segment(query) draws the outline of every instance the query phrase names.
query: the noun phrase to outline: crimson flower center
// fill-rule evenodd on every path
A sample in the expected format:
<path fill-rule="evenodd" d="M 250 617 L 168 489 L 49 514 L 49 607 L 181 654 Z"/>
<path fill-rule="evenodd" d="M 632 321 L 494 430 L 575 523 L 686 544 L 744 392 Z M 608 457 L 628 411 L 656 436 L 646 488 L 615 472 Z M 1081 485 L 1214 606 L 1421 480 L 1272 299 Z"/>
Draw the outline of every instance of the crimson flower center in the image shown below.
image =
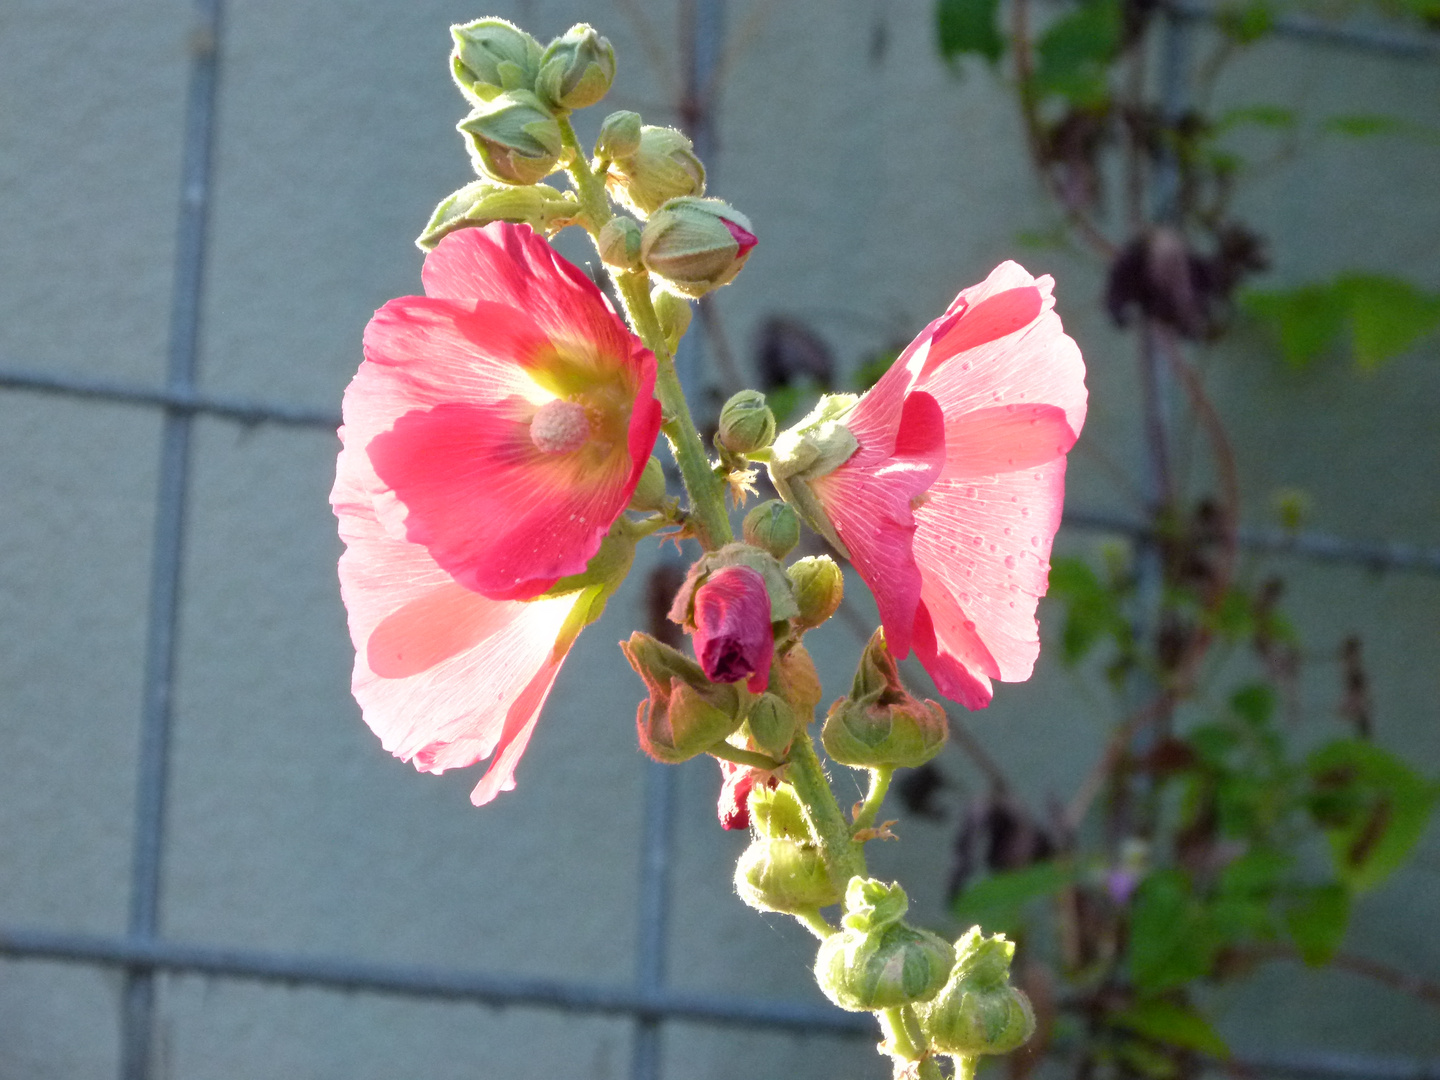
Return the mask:
<path fill-rule="evenodd" d="M 591 428 L 585 407 L 576 401 L 554 400 L 542 405 L 534 415 L 530 429 L 532 443 L 543 452 L 551 454 L 568 453 L 580 447 L 590 438 Z"/>

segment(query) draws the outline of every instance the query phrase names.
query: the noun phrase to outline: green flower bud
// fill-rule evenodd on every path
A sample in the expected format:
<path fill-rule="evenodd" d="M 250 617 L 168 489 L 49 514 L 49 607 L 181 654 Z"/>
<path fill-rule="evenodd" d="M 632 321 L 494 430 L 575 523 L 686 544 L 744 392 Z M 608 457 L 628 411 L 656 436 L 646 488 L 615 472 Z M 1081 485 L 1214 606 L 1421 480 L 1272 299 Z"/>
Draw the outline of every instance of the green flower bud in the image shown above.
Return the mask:
<path fill-rule="evenodd" d="M 827 753 L 834 761 L 855 767 L 916 767 L 937 755 L 948 737 L 948 723 L 943 710 L 936 702 L 916 700 L 901 683 L 893 656 L 887 650 L 882 629 L 876 631 L 862 654 L 848 698 L 838 700 L 830 709 L 820 734 Z"/>
<path fill-rule="evenodd" d="M 829 474 L 850 458 L 859 448 L 858 442 L 845 423 L 859 399 L 854 394 L 826 394 L 799 423 L 779 435 L 773 444 L 768 469 L 772 483 L 780 496 L 793 505 L 810 526 L 822 535 L 843 556 L 850 558 L 849 550 L 838 535 L 823 506 L 810 489 L 810 482 Z"/>
<path fill-rule="evenodd" d="M 616 200 L 642 218 L 656 211 L 668 200 L 679 197 L 703 195 L 705 187 L 705 168 L 693 151 L 692 142 L 682 133 L 672 128 L 644 125 L 640 130 L 638 146 L 629 154 L 615 153 L 605 178 L 607 189 Z"/>
<path fill-rule="evenodd" d="M 680 340 L 688 329 L 692 319 L 693 312 L 689 301 L 668 291 L 661 287 L 657 286 L 651 290 L 651 301 L 668 346 L 673 355 L 677 348 Z"/>
<path fill-rule="evenodd" d="M 819 849 L 812 844 L 783 838 L 775 839 L 760 838 L 754 841 L 738 860 L 735 877 L 735 887 L 742 900 L 756 910 L 795 913 L 814 910 L 838 902 L 839 892 L 831 882 Z"/>
<path fill-rule="evenodd" d="M 463 228 L 481 226 L 496 221 L 528 224 L 538 232 L 548 235 L 573 222 L 579 214 L 579 206 L 572 197 L 544 184 L 517 187 L 481 179 L 473 182 L 451 194 L 438 205 L 425 229 L 415 243 L 423 250 L 432 250 L 443 236 Z"/>
<path fill-rule="evenodd" d="M 776 431 L 776 420 L 766 401 L 765 395 L 758 390 L 748 389 L 737 392 L 723 406 L 719 417 L 718 440 L 723 447 L 737 454 L 747 454 L 767 447 L 773 442 Z"/>
<path fill-rule="evenodd" d="M 732 734 L 741 724 L 745 693 L 738 685 L 710 683 L 700 666 L 674 649 L 637 630 L 621 647 L 628 661 L 645 683 L 650 695 L 637 709 L 637 730 L 641 749 L 660 762 L 677 763 L 698 755 Z"/>
<path fill-rule="evenodd" d="M 799 614 L 796 624 L 799 629 L 806 630 L 818 627 L 830 618 L 838 608 L 843 598 L 844 583 L 843 572 L 830 556 L 823 555 L 803 558 L 790 565 L 787 572 L 793 586 Z"/>
<path fill-rule="evenodd" d="M 771 671 L 770 688 L 786 700 L 794 710 L 800 723 L 808 723 L 821 699 L 823 691 L 814 663 L 805 647 L 797 643 L 777 655 Z"/>
<path fill-rule="evenodd" d="M 597 248 L 604 263 L 624 271 L 638 271 L 643 269 L 640 259 L 641 231 L 639 224 L 627 217 L 617 216 L 612 218 L 601 228 L 597 242 Z"/>
<path fill-rule="evenodd" d="M 752 706 L 746 720 L 751 740 L 759 750 L 776 759 L 783 759 L 789 750 L 797 729 L 796 714 L 785 700 L 774 693 L 766 692 L 761 695 Z"/>
<path fill-rule="evenodd" d="M 555 169 L 562 147 L 560 128 L 553 116 L 534 94 L 523 90 L 508 91 L 478 105 L 457 127 L 465 135 L 475 169 L 484 175 L 507 184 L 521 185 L 534 184 Z"/>
<path fill-rule="evenodd" d="M 477 105 L 510 90 L 532 90 L 543 50 L 532 36 L 504 19 L 485 18 L 473 22 L 451 26 L 450 31 L 455 43 L 451 56 L 451 74 L 464 96 Z"/>
<path fill-rule="evenodd" d="M 610 113 L 602 122 L 595 146 L 596 157 L 609 160 L 630 158 L 638 152 L 641 144 L 642 118 L 638 113 L 626 109 Z"/>
<path fill-rule="evenodd" d="M 641 255 L 646 268 L 679 294 L 698 298 L 732 280 L 743 266 L 757 242 L 748 220 L 719 199 L 680 198 L 668 201 L 650 217 L 644 230 Z"/>
<path fill-rule="evenodd" d="M 986 937 L 976 925 L 956 943 L 957 960 L 943 988 L 933 1000 L 918 1010 L 920 1022 L 932 1045 L 939 1052 L 959 1056 L 1009 1053 L 1024 1044 L 1035 1031 L 1034 1012 L 1024 992 L 1009 985 L 1008 977 L 1015 946 L 1002 935 Z"/>
<path fill-rule="evenodd" d="M 792 786 L 787 783 L 780 783 L 774 789 L 760 783 L 753 787 L 749 799 L 752 821 L 758 835 L 770 839 L 787 839 L 804 844 L 813 843 L 813 839 L 800 802 Z"/>
<path fill-rule="evenodd" d="M 849 1011 L 873 1011 L 926 1001 L 942 988 L 956 956 L 953 948 L 937 935 L 908 926 L 901 920 L 909 903 L 899 886 L 857 877 L 850 880 L 846 890 L 843 929 L 821 943 L 815 966 L 816 981 L 832 1002 Z"/>
<path fill-rule="evenodd" d="M 665 512 L 672 508 L 676 501 L 669 496 L 663 467 L 658 458 L 652 456 L 648 460 L 629 503 L 629 509 L 645 512 Z"/>
<path fill-rule="evenodd" d="M 616 70 L 615 52 L 610 42 L 586 23 L 574 26 L 547 46 L 542 56 L 536 82 L 536 92 L 543 100 L 556 107 L 569 110 L 587 107 L 602 99 L 612 84 Z"/>
<path fill-rule="evenodd" d="M 783 559 L 798 543 L 800 536 L 800 528 L 798 516 L 788 505 L 779 500 L 768 500 L 751 510 L 744 519 L 742 529 L 745 542 L 768 551 L 778 559 Z"/>

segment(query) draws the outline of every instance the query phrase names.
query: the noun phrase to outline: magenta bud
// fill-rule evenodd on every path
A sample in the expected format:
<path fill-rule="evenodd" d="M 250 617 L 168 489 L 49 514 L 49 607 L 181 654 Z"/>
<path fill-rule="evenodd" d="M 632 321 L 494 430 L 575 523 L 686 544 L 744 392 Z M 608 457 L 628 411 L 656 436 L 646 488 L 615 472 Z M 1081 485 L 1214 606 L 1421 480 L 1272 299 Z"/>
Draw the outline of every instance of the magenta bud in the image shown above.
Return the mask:
<path fill-rule="evenodd" d="M 778 784 L 778 780 L 770 773 L 748 766 L 720 760 L 719 764 L 722 777 L 722 787 L 717 806 L 717 813 L 722 828 L 729 830 L 748 829 L 751 823 L 750 793 L 757 784 L 773 790 Z"/>
<path fill-rule="evenodd" d="M 694 644 L 696 655 L 707 677 L 713 682 L 732 683 L 747 678 L 750 691 L 762 692 L 768 684 L 773 648 L 770 599 L 763 576 L 749 567 L 736 565 L 721 568 L 710 574 L 694 594 Z"/>

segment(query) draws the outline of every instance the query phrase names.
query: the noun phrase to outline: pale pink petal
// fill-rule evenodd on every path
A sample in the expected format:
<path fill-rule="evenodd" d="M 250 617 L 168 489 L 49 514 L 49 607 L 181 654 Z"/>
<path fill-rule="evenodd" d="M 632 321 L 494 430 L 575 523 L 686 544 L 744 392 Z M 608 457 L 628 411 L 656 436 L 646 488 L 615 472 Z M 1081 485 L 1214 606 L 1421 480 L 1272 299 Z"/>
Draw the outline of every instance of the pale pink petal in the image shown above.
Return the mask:
<path fill-rule="evenodd" d="M 591 280 L 527 226 L 498 222 L 479 228 L 459 230 L 444 237 L 426 259 L 421 275 L 427 296 L 492 302 L 526 313 L 546 336 L 557 343 L 579 348 L 584 363 L 613 368 L 629 359 L 632 337 Z"/>
<path fill-rule="evenodd" d="M 947 419 L 945 478 L 975 477 L 1036 467 L 1070 451 L 1076 439 L 1062 409 L 1048 404 L 1022 404 L 983 409 Z"/>
<path fill-rule="evenodd" d="M 1084 365 L 1075 342 L 1063 333 L 1059 317 L 1053 313 L 1052 280 L 1045 276 L 1033 282 L 1041 296 L 1041 310 L 1035 319 L 1023 328 L 987 342 L 951 352 L 941 349 L 939 336 L 931 343 L 924 376 L 914 384 L 935 396 L 950 421 L 962 414 L 1005 405 L 1048 404 L 1064 410 L 1070 430 L 1078 435 L 1085 417 L 1087 396 L 1084 384 Z M 1017 276 L 1030 277 L 1012 262 L 997 270 L 985 284 L 962 293 L 960 298 L 982 307 L 995 290 L 983 291 L 994 282 L 1013 282 Z M 964 310 L 950 333 L 958 335 L 965 322 Z"/>
<path fill-rule="evenodd" d="M 850 553 L 851 561 L 875 595 L 890 650 L 898 659 L 908 655 L 916 606 L 920 600 L 921 572 L 911 551 L 916 522 L 911 503 L 932 485 L 942 466 L 944 451 L 944 419 L 934 399 L 920 391 L 907 397 L 895 425 L 878 433 L 860 424 L 850 427 L 860 441 L 859 450 L 842 466 L 810 484 Z"/>
<path fill-rule="evenodd" d="M 472 764 L 501 749 L 493 768 L 509 778 L 519 753 L 518 738 L 534 720 L 562 657 L 554 655 L 557 634 L 580 594 L 535 602 L 497 601 L 463 589 L 419 546 L 391 536 L 379 522 L 365 492 L 366 457 L 350 445 L 340 454 L 332 500 L 347 548 L 340 562 L 341 585 L 357 655 L 352 688 L 366 720 L 388 751 L 430 773 Z"/>
<path fill-rule="evenodd" d="M 998 340 L 1026 327 L 1040 315 L 1044 300 L 1039 289 L 1032 284 L 992 294 L 964 308 L 954 320 L 933 335 L 928 361 L 921 372 L 921 378 L 936 366 L 954 355 Z"/>
<path fill-rule="evenodd" d="M 926 503 L 916 512 L 915 557 L 925 581 L 923 598 L 933 620 L 939 651 L 959 657 L 975 674 L 1014 682 L 1028 678 L 1039 650 L 1035 610 L 1048 584 L 1049 555 L 1062 510 L 1065 457 L 1057 456 L 1042 466 L 983 477 L 950 477 L 948 468 L 927 494 Z M 992 659 L 988 664 L 975 660 L 974 636 Z"/>

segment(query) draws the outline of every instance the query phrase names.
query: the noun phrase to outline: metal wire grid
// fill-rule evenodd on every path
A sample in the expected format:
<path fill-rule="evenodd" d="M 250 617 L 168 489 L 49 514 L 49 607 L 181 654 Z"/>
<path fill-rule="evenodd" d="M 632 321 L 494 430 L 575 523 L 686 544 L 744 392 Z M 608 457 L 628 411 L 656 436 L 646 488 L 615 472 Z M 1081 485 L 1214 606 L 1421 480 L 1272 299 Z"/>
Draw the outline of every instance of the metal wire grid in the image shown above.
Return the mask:
<path fill-rule="evenodd" d="M 21 928 L 0 928 L 0 956 L 73 962 L 122 971 L 120 1080 L 148 1080 L 152 1073 L 156 978 L 161 974 L 184 974 L 402 996 L 630 1017 L 636 1021 L 631 1080 L 659 1080 L 659 1024 L 671 1020 L 841 1036 L 874 1036 L 870 1018 L 815 1005 L 744 997 L 676 993 L 664 985 L 674 770 L 653 764 L 646 770 L 636 977 L 631 986 L 608 986 L 181 944 L 162 938 L 159 923 L 172 701 L 192 422 L 200 414 L 248 425 L 273 424 L 335 430 L 341 417 L 329 412 L 207 395 L 196 386 L 223 0 L 195 0 L 196 34 L 185 116 L 180 207 L 166 381 L 162 388 L 17 370 L 0 370 L 0 388 L 160 409 L 164 412 L 148 612 L 129 916 L 123 939 Z M 1394 544 L 1360 544 L 1322 535 L 1245 531 L 1239 541 L 1248 549 L 1386 569 L 1440 574 L 1440 549 Z M 1440 1080 L 1440 1065 L 1316 1053 L 1249 1063 L 1279 1076 L 1368 1076 L 1384 1080 Z M 1302 19 L 1281 19 L 1274 29 L 1284 36 L 1408 59 L 1440 59 L 1440 39 L 1405 37 L 1383 30 L 1339 27 Z M 697 76 L 707 71 L 719 46 L 724 0 L 702 0 L 695 20 Z M 1064 526 L 1145 538 L 1145 525 L 1112 516 L 1069 510 Z M 1179 45 L 1185 24 L 1215 16 L 1189 0 L 1169 0 L 1171 45 Z"/>

